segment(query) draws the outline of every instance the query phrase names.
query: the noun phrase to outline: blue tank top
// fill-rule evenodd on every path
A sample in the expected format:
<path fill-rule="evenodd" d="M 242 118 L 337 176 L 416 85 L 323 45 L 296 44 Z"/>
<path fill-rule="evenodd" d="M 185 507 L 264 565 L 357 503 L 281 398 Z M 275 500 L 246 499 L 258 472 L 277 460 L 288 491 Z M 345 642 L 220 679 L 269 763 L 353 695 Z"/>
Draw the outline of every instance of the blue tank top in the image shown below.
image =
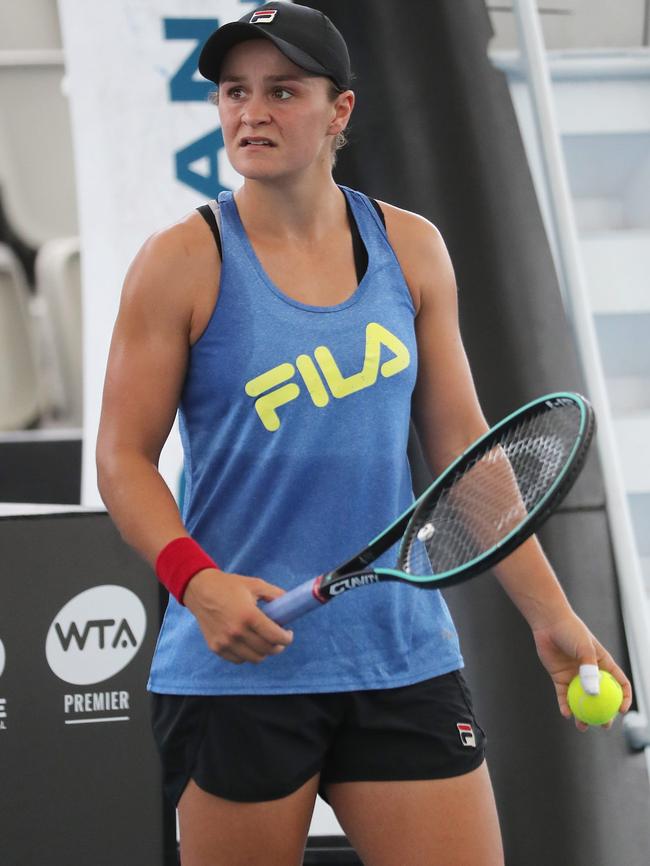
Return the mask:
<path fill-rule="evenodd" d="M 190 533 L 224 570 L 261 578 L 287 589 L 333 568 L 362 548 L 414 500 L 407 451 L 411 398 L 417 371 L 414 308 L 408 287 L 377 213 L 365 195 L 341 186 L 368 254 L 367 270 L 353 294 L 340 304 L 326 307 L 305 304 L 286 295 L 265 273 L 246 235 L 232 193 L 219 193 L 223 255 L 218 299 L 206 329 L 192 347 L 179 410 L 186 487 L 183 520 Z M 280 654 L 257 664 L 230 664 L 209 650 L 192 613 L 170 597 L 154 656 L 148 687 L 151 691 L 181 694 L 265 694 L 342 691 L 407 685 L 463 666 L 456 631 L 441 594 L 391 582 L 354 590 L 294 622 L 294 642 Z M 395 564 L 396 548 L 381 557 L 382 564 Z"/>

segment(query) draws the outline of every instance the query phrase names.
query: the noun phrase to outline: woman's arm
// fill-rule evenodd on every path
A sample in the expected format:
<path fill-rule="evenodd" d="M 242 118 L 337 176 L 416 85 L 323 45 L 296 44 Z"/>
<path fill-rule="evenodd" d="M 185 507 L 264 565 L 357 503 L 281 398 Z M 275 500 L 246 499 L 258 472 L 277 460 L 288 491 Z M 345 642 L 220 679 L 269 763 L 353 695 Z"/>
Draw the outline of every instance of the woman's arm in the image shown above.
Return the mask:
<path fill-rule="evenodd" d="M 150 237 L 137 254 L 126 275 L 108 359 L 96 453 L 99 491 L 122 537 L 154 567 L 159 552 L 173 539 L 188 535 L 173 496 L 158 469 L 160 453 L 173 424 L 187 368 L 190 347 L 206 325 L 206 286 L 218 286 L 219 262 L 214 243 L 200 216 L 192 216 Z M 282 594 L 280 589 L 255 578 L 204 569 L 192 577 L 182 599 L 195 616 L 211 649 L 233 662 L 258 661 L 289 643 L 292 635 L 272 622 L 257 607 L 258 598 L 270 600 Z"/>
<path fill-rule="evenodd" d="M 386 214 L 389 235 L 412 293 L 417 310 L 416 325 L 419 365 L 413 403 L 413 417 L 429 467 L 436 475 L 489 428 L 480 406 L 459 331 L 456 282 L 449 255 L 437 229 L 423 218 L 382 204 Z M 623 712 L 630 708 L 632 687 L 623 672 L 574 612 L 537 539 L 533 536 L 493 570 L 506 592 L 526 619 L 533 633 L 540 658 L 553 679 L 561 713 L 567 717 L 571 715 L 566 699 L 568 685 L 581 664 L 595 664 L 610 671 L 624 688 Z"/>
<path fill-rule="evenodd" d="M 193 303 L 191 293 L 185 290 L 187 277 L 182 266 L 191 267 L 191 258 L 183 248 L 184 226 L 174 226 L 150 237 L 141 248 L 127 272 L 111 343 L 105 379 L 96 453 L 98 485 L 100 493 L 123 538 L 153 565 L 160 550 L 171 539 L 186 534 L 173 496 L 157 469 L 160 453 L 173 424 L 188 360 Z"/>

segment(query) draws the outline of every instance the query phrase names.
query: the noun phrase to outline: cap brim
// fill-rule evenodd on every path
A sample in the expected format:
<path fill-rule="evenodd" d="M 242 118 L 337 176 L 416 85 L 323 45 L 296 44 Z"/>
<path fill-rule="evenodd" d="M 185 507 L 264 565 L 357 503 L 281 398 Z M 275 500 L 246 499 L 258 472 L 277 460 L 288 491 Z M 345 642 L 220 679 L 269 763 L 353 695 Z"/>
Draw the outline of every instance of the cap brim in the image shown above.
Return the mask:
<path fill-rule="evenodd" d="M 218 85 L 221 67 L 226 54 L 233 46 L 241 42 L 253 39 L 264 38 L 270 41 L 290 60 L 300 67 L 312 73 L 329 77 L 327 70 L 312 57 L 284 40 L 279 38 L 264 30 L 261 26 L 240 22 L 234 22 L 222 26 L 209 37 L 203 47 L 199 58 L 198 69 L 202 76 Z"/>

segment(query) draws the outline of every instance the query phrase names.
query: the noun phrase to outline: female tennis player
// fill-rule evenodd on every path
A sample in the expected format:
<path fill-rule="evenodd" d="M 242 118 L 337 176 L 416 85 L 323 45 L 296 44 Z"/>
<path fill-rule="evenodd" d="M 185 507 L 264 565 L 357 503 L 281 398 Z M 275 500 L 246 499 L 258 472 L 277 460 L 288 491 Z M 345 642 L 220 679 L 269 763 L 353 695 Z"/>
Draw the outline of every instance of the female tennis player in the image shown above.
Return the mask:
<path fill-rule="evenodd" d="M 421 866 L 434 863 L 497 866 L 503 862 L 498 820 L 485 758 L 485 740 L 461 672 L 463 662 L 454 626 L 440 594 L 389 583 L 355 592 L 283 629 L 264 614 L 260 603 L 278 598 L 290 587 L 338 565 L 396 518 L 413 498 L 406 448 L 411 410 L 431 469 L 435 474 L 486 429 L 459 334 L 454 273 L 440 233 L 426 219 L 335 184 L 331 165 L 354 106 L 348 51 L 340 33 L 322 13 L 299 5 L 271 2 L 214 32 L 203 48 L 199 69 L 218 86 L 218 110 L 228 159 L 245 180 L 242 186 L 148 238 L 128 270 L 110 352 L 97 450 L 100 492 L 123 537 L 152 564 L 171 595 L 151 669 L 155 736 L 162 755 L 166 790 L 179 809 L 182 865 L 300 864 L 317 792 L 327 799 L 366 866 Z M 530 625 L 541 660 L 555 684 L 560 712 L 567 717 L 566 687 L 582 662 L 608 669 L 624 687 L 624 711 L 632 701 L 628 679 L 571 608 L 538 544 L 530 539 L 502 565 L 498 577 Z M 182 517 L 156 466 L 178 407 L 185 458 L 186 494 Z"/>

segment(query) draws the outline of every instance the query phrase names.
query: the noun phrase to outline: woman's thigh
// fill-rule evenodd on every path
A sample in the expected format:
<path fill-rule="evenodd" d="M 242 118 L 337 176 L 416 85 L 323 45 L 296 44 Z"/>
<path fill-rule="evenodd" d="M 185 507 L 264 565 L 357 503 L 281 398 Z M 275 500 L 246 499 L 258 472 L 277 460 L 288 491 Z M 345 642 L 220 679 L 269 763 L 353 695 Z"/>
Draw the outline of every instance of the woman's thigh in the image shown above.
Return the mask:
<path fill-rule="evenodd" d="M 178 804 L 180 831 L 181 866 L 283 866 L 297 866 L 301 864 L 320 776 L 316 775 L 297 790 L 284 798 L 260 802 L 235 802 L 204 792 L 192 779 L 188 784 Z"/>
<path fill-rule="evenodd" d="M 365 866 L 499 866 L 503 866 L 503 851 L 496 807 L 486 763 L 466 774 L 444 779 L 408 781 L 331 783 L 326 789 L 328 799 L 340 823 Z"/>

